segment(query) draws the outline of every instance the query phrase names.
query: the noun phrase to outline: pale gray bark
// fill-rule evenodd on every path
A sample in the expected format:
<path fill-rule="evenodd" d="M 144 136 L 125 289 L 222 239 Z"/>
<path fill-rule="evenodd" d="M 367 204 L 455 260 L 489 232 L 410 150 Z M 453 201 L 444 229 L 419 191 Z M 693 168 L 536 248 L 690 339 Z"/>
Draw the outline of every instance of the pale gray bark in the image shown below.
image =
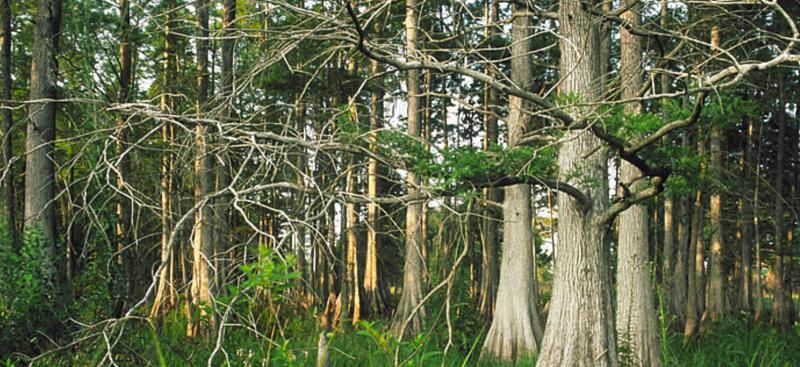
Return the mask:
<path fill-rule="evenodd" d="M 537 366 L 617 366 L 617 356 L 611 290 L 606 252 L 604 248 L 606 225 L 600 219 L 608 204 L 607 161 L 607 150 L 602 142 L 589 131 L 581 130 L 567 133 L 558 153 L 559 180 L 580 189 L 591 201 L 585 205 L 561 191 L 558 195 L 559 218 L 557 254 L 555 258 L 553 290 L 549 313 Z M 561 32 L 560 59 L 561 95 L 572 94 L 583 101 L 597 100 L 601 69 L 598 52 L 600 41 L 598 26 L 601 21 L 590 14 L 580 0 L 561 0 L 559 11 Z M 570 112 L 573 116 L 588 113 L 587 109 L 572 108 Z"/>
<path fill-rule="evenodd" d="M 483 356 L 499 360 L 510 361 L 537 351 L 537 346 L 542 337 L 542 331 L 537 309 L 536 281 L 533 267 L 534 261 L 532 248 L 531 207 L 531 192 L 528 184 L 518 184 L 506 187 L 503 205 L 503 246 L 497 295 L 492 322 L 483 347 Z M 514 83 L 522 88 L 529 88 L 532 84 L 532 64 L 530 57 L 532 46 L 529 37 L 532 30 L 530 18 L 525 10 L 515 6 L 512 16 L 511 76 Z M 526 131 L 530 129 L 531 117 L 529 113 L 530 105 L 521 98 L 513 96 L 509 98 L 508 139 L 509 149 L 516 147 Z"/>
<path fill-rule="evenodd" d="M 55 287 L 58 280 L 56 275 L 57 255 L 57 239 L 55 209 L 55 173 L 52 153 L 54 149 L 56 109 L 57 87 L 57 40 L 59 31 L 61 11 L 61 0 L 36 0 L 36 9 L 30 81 L 30 98 L 32 102 L 29 106 L 28 113 L 27 132 L 25 142 L 26 161 L 25 184 L 24 231 L 42 230 L 44 251 L 41 264 L 44 281 Z"/>
<path fill-rule="evenodd" d="M 649 234 L 648 211 L 644 204 L 635 204 L 619 215 L 619 232 L 618 241 L 616 326 L 620 348 L 620 360 L 622 364 L 634 366 L 661 366 L 660 353 L 657 337 L 657 322 L 654 304 L 653 286 L 649 269 L 648 240 Z M 632 99 L 636 97 L 642 85 L 641 55 L 642 49 L 639 38 L 620 26 L 621 99 Z M 623 161 L 620 168 L 620 179 L 622 184 L 627 184 L 642 176 L 642 172 L 630 163 Z M 639 19 L 634 8 L 623 13 L 622 17 L 634 25 L 639 25 Z M 641 105 L 637 103 L 628 103 L 623 107 L 626 114 L 641 114 Z M 635 192 L 642 190 L 642 185 L 634 185 L 630 188 Z M 632 1 L 625 1 L 623 6 L 633 6 Z M 671 201 L 668 209 L 665 205 L 665 213 L 672 210 Z M 663 261 L 669 264 L 670 253 Z M 671 228 L 671 212 L 669 216 Z"/>

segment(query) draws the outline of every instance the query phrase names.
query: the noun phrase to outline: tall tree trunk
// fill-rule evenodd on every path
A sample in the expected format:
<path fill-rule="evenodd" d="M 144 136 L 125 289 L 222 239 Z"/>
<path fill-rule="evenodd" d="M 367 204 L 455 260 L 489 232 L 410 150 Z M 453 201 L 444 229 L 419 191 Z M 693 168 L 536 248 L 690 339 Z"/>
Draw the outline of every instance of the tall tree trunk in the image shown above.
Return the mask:
<path fill-rule="evenodd" d="M 2 119 L 0 123 L 0 131 L 2 138 L 2 165 L 6 171 L 5 175 L 6 179 L 0 183 L 0 199 L 3 205 L 2 214 L 4 216 L 2 224 L 8 232 L 11 243 L 17 243 L 16 218 L 14 190 L 14 181 L 15 177 L 12 161 L 12 112 L 6 101 L 0 104 L 2 108 Z M 11 74 L 12 68 L 12 16 L 10 0 L 0 0 L 0 63 L 3 63 L 0 67 L 0 97 L 5 101 L 11 100 L 12 84 Z"/>
<path fill-rule="evenodd" d="M 214 317 L 207 314 L 206 309 L 213 306 L 212 301 L 212 289 L 214 277 L 212 270 L 212 262 L 214 258 L 213 227 L 211 205 L 206 202 L 213 189 L 214 180 L 213 175 L 212 157 L 208 153 L 208 138 L 205 126 L 198 124 L 195 129 L 194 193 L 195 205 L 200 205 L 195 214 L 194 237 L 192 243 L 192 267 L 191 302 L 198 311 L 199 318 L 196 330 L 190 330 L 189 334 L 206 333 L 214 326 Z M 196 2 L 197 20 L 196 38 L 197 51 L 196 74 L 198 91 L 196 103 L 196 111 L 198 119 L 203 117 L 203 111 L 207 101 L 209 82 L 208 62 L 209 46 L 209 0 L 200 0 Z"/>
<path fill-rule="evenodd" d="M 497 296 L 492 322 L 484 343 L 483 356 L 505 361 L 511 361 L 528 354 L 535 353 L 543 334 L 537 310 L 537 298 L 533 265 L 531 214 L 531 193 L 529 184 L 518 184 L 505 187 L 505 194 L 503 204 L 503 247 Z M 532 28 L 531 19 L 524 8 L 515 4 L 512 15 L 511 78 L 514 84 L 524 89 L 530 89 L 533 83 L 532 64 L 530 57 L 532 46 L 530 35 Z M 531 118 L 529 111 L 531 106 L 519 97 L 509 96 L 508 141 L 509 150 L 516 148 L 526 131 L 530 130 Z"/>
<path fill-rule="evenodd" d="M 405 260 L 403 272 L 403 285 L 401 297 L 393 319 L 391 329 L 393 334 L 399 338 L 416 335 L 421 331 L 425 312 L 424 308 L 420 306 L 422 295 L 422 283 L 423 263 L 421 255 L 421 202 L 413 201 L 407 205 L 406 212 L 405 235 Z M 420 101 L 419 70 L 413 69 L 406 71 L 406 81 L 408 93 L 407 104 L 407 133 L 412 137 L 420 137 Z M 418 52 L 417 45 L 418 21 L 418 5 L 416 0 L 406 0 L 406 16 L 405 20 L 406 40 L 406 54 L 408 58 L 416 58 Z M 407 189 L 410 196 L 418 196 L 420 181 L 415 171 L 409 170 L 407 174 Z"/>
<path fill-rule="evenodd" d="M 487 188 L 483 190 L 484 200 L 481 228 L 482 259 L 480 277 L 480 285 L 478 289 L 478 307 L 481 318 L 487 321 L 491 321 L 494 310 L 497 291 L 497 284 L 499 276 L 498 255 L 498 225 L 500 218 L 492 204 L 500 201 L 500 190 L 493 188 Z M 490 86 L 484 84 L 484 113 L 483 117 L 484 129 L 483 149 L 488 152 L 492 145 L 498 144 L 498 121 L 494 111 L 497 103 L 497 92 Z M 484 33 L 487 40 L 494 37 L 494 30 L 499 19 L 497 1 L 485 0 L 484 7 L 485 29 Z M 485 72 L 494 78 L 495 72 L 490 64 Z"/>
<path fill-rule="evenodd" d="M 754 290 L 755 294 L 754 309 L 754 318 L 757 322 L 761 320 L 764 312 L 762 278 L 761 239 L 759 221 L 759 197 L 761 181 L 761 153 L 763 145 L 761 141 L 764 124 L 760 124 L 757 134 L 754 140 L 756 152 L 754 160 L 755 172 L 755 182 L 753 194 L 753 205 L 752 209 L 753 231 L 755 258 L 755 279 Z"/>
<path fill-rule="evenodd" d="M 786 117 L 785 108 L 787 100 L 785 91 L 784 76 L 781 72 L 777 77 L 778 101 L 778 108 L 776 112 L 776 117 L 778 125 L 778 131 L 776 153 L 776 161 L 774 181 L 775 198 L 774 209 L 774 229 L 775 255 L 773 268 L 775 275 L 775 282 L 771 320 L 772 324 L 781 328 L 788 328 L 791 321 L 789 299 L 786 293 L 786 279 L 784 269 L 785 242 L 786 243 L 784 223 L 784 202 L 786 193 L 784 179 L 784 175 L 786 155 L 785 151 L 786 129 Z"/>
<path fill-rule="evenodd" d="M 608 205 L 607 152 L 603 143 L 589 131 L 568 131 L 558 153 L 559 180 L 579 189 L 586 195 L 588 202 L 583 203 L 563 192 L 558 193 L 559 216 L 557 253 L 554 265 L 555 271 L 550 309 L 537 365 L 546 366 L 566 365 L 617 366 L 617 361 L 611 285 L 609 277 L 608 256 L 605 245 L 607 224 L 600 221 Z M 581 0 L 561 0 L 559 10 L 561 32 L 560 59 L 561 95 L 573 94 L 586 102 L 596 101 L 600 92 L 597 83 L 601 73 L 598 50 L 600 43 L 598 24 L 602 22 L 592 15 Z M 574 107 L 570 113 L 577 115 L 588 115 L 590 107 Z M 580 178 L 576 178 L 575 172 L 581 172 Z"/>
<path fill-rule="evenodd" d="M 169 240 L 172 233 L 172 209 L 174 158 L 171 151 L 174 141 L 174 126 L 166 121 L 162 129 L 162 145 L 160 195 L 161 225 L 161 251 L 160 258 L 161 262 L 155 298 L 150 313 L 150 317 L 155 317 L 163 310 L 161 306 L 165 298 L 167 298 L 168 306 L 172 308 L 175 304 L 174 268 L 176 259 L 173 255 L 179 252 L 178 246 L 174 245 L 170 248 Z M 164 0 L 166 9 L 166 18 L 164 22 L 164 35 L 162 81 L 162 88 L 160 102 L 160 108 L 164 113 L 174 113 L 173 94 L 176 80 L 177 54 L 174 49 L 175 45 L 175 36 L 172 31 L 172 18 L 176 5 L 173 0 Z"/>
<path fill-rule="evenodd" d="M 653 286 L 649 269 L 649 242 L 648 214 L 647 205 L 637 203 L 619 215 L 619 230 L 617 272 L 617 290 L 616 327 L 619 339 L 619 344 L 627 346 L 628 355 L 623 353 L 619 356 L 622 364 L 635 366 L 661 366 L 659 345 L 657 339 L 657 323 L 654 305 Z M 620 27 L 620 54 L 622 87 L 620 98 L 625 99 L 635 99 L 642 85 L 642 49 L 638 36 L 632 34 L 624 27 Z M 641 170 L 623 160 L 620 167 L 621 182 L 626 184 L 633 182 L 642 176 Z M 622 3 L 633 8 L 622 13 L 622 17 L 635 27 L 640 23 L 634 0 L 629 0 Z M 624 113 L 632 115 L 641 113 L 641 104 L 636 102 L 624 104 Z M 632 185 L 635 192 L 644 189 L 635 187 L 642 185 Z"/>
<path fill-rule="evenodd" d="M 26 138 L 25 143 L 26 161 L 25 184 L 24 231 L 41 230 L 43 235 L 43 256 L 41 266 L 44 283 L 56 290 L 61 280 L 57 272 L 58 259 L 55 208 L 55 175 L 53 157 L 56 122 L 56 104 L 53 100 L 57 99 L 57 74 L 58 70 L 57 57 L 61 10 L 61 0 L 36 0 L 36 9 L 30 83 L 30 98 L 32 102 L 29 106 Z"/>
<path fill-rule="evenodd" d="M 379 288 L 378 278 L 379 274 L 378 265 L 379 234 L 381 226 L 380 221 L 380 206 L 371 200 L 367 205 L 367 238 L 365 266 L 363 284 L 365 296 L 369 312 L 375 315 L 382 314 L 387 307 L 382 293 Z M 370 141 L 370 150 L 374 152 L 377 148 L 377 130 L 382 127 L 384 111 L 383 107 L 384 89 L 383 76 L 379 76 L 382 72 L 382 68 L 377 60 L 371 60 L 371 74 L 372 78 L 377 78 L 371 94 L 370 129 L 369 137 Z M 374 199 L 380 195 L 379 189 L 378 164 L 376 158 L 370 157 L 368 161 L 368 199 Z"/>
<path fill-rule="evenodd" d="M 236 117 L 235 106 L 236 96 L 234 92 L 234 56 L 236 39 L 235 35 L 237 27 L 236 23 L 237 11 L 237 5 L 236 0 L 223 0 L 223 35 L 221 55 L 221 81 L 220 90 L 221 102 L 224 106 L 223 110 L 224 118 L 231 119 Z M 226 253 L 232 244 L 231 229 L 233 225 L 233 216 L 231 212 L 231 196 L 223 195 L 218 200 L 214 211 L 216 232 L 214 241 L 216 253 Z M 232 181 L 231 175 L 233 162 L 227 148 L 220 153 L 220 162 L 216 179 L 217 191 L 231 185 Z M 224 264 L 217 271 L 225 274 Z"/>
<path fill-rule="evenodd" d="M 752 296 L 752 256 L 751 244 L 753 239 L 751 222 L 748 218 L 752 211 L 751 203 L 748 197 L 749 181 L 745 181 L 746 189 L 742 190 L 737 207 L 738 214 L 737 223 L 741 230 L 739 238 L 740 256 L 741 261 L 740 270 L 740 279 L 741 283 L 737 297 L 739 309 L 747 312 L 751 311 L 753 307 Z M 744 143 L 745 144 L 740 161 L 740 177 L 744 178 L 751 177 L 751 172 L 754 162 L 754 124 L 751 118 L 744 119 L 744 131 L 746 135 Z"/>
<path fill-rule="evenodd" d="M 127 302 L 133 289 L 132 281 L 133 275 L 131 250 L 126 251 L 126 247 L 130 245 L 131 209 L 130 203 L 131 198 L 123 194 L 129 191 L 126 187 L 126 180 L 130 172 L 130 159 L 126 153 L 128 138 L 127 116 L 121 113 L 116 118 L 116 154 L 118 158 L 115 169 L 117 173 L 116 180 L 116 185 L 119 192 L 116 201 L 115 213 L 116 217 L 115 230 L 116 250 L 118 254 L 117 263 L 121 267 L 123 286 L 119 288 L 119 313 Z M 130 5 L 128 0 L 119 0 L 120 13 L 119 48 L 119 63 L 120 67 L 119 80 L 118 103 L 125 103 L 129 102 L 132 79 L 132 47 L 130 43 Z"/>
<path fill-rule="evenodd" d="M 700 188 L 696 190 L 692 212 L 689 257 L 688 272 L 688 282 L 686 312 L 686 322 L 684 326 L 684 335 L 689 336 L 694 335 L 697 331 L 701 314 L 704 306 L 704 298 L 705 288 L 703 284 L 704 254 L 703 256 L 703 242 L 704 193 L 702 189 L 705 173 L 705 165 L 701 163 L 701 181 Z M 698 154 L 704 162 L 706 158 L 705 139 L 699 135 L 696 142 Z"/>

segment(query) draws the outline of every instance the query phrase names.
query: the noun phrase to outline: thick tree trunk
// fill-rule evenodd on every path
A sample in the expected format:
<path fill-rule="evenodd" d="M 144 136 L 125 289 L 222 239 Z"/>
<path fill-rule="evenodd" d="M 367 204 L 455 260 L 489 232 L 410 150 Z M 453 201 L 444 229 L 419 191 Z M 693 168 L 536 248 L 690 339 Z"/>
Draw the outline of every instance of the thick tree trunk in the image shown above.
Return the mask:
<path fill-rule="evenodd" d="M 669 301 L 672 315 L 676 318 L 675 325 L 684 326 L 686 318 L 687 288 L 687 281 L 689 249 L 689 225 L 690 211 L 688 198 L 682 197 L 674 199 L 678 206 L 678 215 L 677 234 L 675 243 L 676 247 L 675 266 L 675 270 L 671 277 Z"/>
<path fill-rule="evenodd" d="M 30 101 L 25 144 L 26 160 L 25 182 L 24 231 L 40 230 L 43 235 L 43 256 L 41 266 L 44 283 L 56 289 L 61 278 L 57 275 L 58 253 L 56 249 L 58 237 L 56 230 L 55 203 L 55 174 L 52 154 L 54 149 L 56 109 L 56 104 L 53 100 L 57 99 L 57 49 L 61 12 L 61 0 L 36 0 L 36 9 L 30 81 Z"/>
<path fill-rule="evenodd" d="M 617 290 L 616 327 L 621 348 L 624 352 L 620 353 L 620 363 L 633 366 L 661 366 L 659 345 L 657 338 L 657 320 L 653 302 L 654 298 L 649 267 L 649 242 L 648 214 L 647 205 L 637 203 L 619 215 L 619 234 L 617 270 Z M 622 86 L 620 98 L 625 99 L 635 99 L 642 85 L 641 55 L 642 49 L 638 37 L 632 34 L 625 27 L 620 27 L 620 53 Z M 641 170 L 624 160 L 620 167 L 620 180 L 627 185 L 642 176 Z M 622 13 L 623 18 L 634 25 L 640 24 L 635 8 Z M 623 107 L 626 114 L 641 114 L 641 105 L 637 103 L 628 103 Z M 633 192 L 641 191 L 640 185 L 633 185 Z M 664 260 L 667 265 L 672 255 L 668 254 Z M 633 6 L 632 0 L 628 0 L 626 6 Z"/>
<path fill-rule="evenodd" d="M 1 102 L 0 107 L 2 107 L 0 126 L 0 132 L 2 139 L 2 166 L 6 171 L 5 175 L 6 179 L 0 183 L 0 198 L 3 208 L 0 214 L 4 216 L 2 223 L 7 231 L 12 244 L 17 242 L 16 218 L 14 188 L 14 182 L 15 176 L 12 160 L 12 112 L 6 102 Z M 11 101 L 12 83 L 11 73 L 12 69 L 12 16 L 10 0 L 0 0 L 0 64 L 0 89 L 0 97 L 5 101 Z"/>
<path fill-rule="evenodd" d="M 583 191 L 591 202 L 584 205 L 561 191 L 558 195 L 559 219 L 557 253 L 554 266 L 555 271 L 550 308 L 537 366 L 617 366 L 617 359 L 611 289 L 605 244 L 606 224 L 599 221 L 608 204 L 607 153 L 603 143 L 589 131 L 568 131 L 558 153 L 559 179 Z M 561 0 L 559 11 L 561 23 L 560 61 L 561 95 L 573 94 L 583 101 L 596 101 L 599 92 L 597 82 L 600 76 L 598 19 L 590 15 L 581 0 Z M 574 108 L 573 114 L 588 114 L 589 110 Z M 576 177 L 575 172 L 581 172 L 580 178 Z"/>
<path fill-rule="evenodd" d="M 537 298 L 533 265 L 531 214 L 531 192 L 528 184 L 517 184 L 505 188 L 505 195 L 503 203 L 503 247 L 499 282 L 493 319 L 484 344 L 483 356 L 500 360 L 509 361 L 536 352 L 538 343 L 542 337 L 542 331 L 537 309 Z M 525 10 L 515 5 L 512 15 L 511 77 L 513 82 L 521 88 L 529 89 L 533 84 L 532 64 L 530 57 L 532 46 L 529 36 L 532 29 L 530 18 Z M 511 96 L 509 100 L 508 137 L 508 149 L 514 149 L 520 142 L 525 132 L 530 129 L 531 117 L 528 111 L 531 107 L 522 98 Z"/>
<path fill-rule="evenodd" d="M 391 329 L 393 334 L 399 338 L 406 336 L 414 336 L 421 331 L 425 310 L 420 304 L 422 296 L 422 284 L 423 264 L 421 250 L 422 241 L 421 232 L 421 203 L 415 201 L 408 204 L 406 210 L 405 237 L 405 262 L 403 272 L 403 285 L 401 298 L 393 318 Z M 407 122 L 407 133 L 412 137 L 420 137 L 420 100 L 419 71 L 413 69 L 406 71 L 406 81 L 408 93 L 407 104 L 408 117 Z M 417 0 L 406 0 L 406 16 L 405 20 L 406 38 L 406 55 L 410 58 L 417 57 L 418 9 Z M 420 181 L 416 173 L 410 169 L 407 173 L 407 189 L 410 196 L 418 195 Z"/>

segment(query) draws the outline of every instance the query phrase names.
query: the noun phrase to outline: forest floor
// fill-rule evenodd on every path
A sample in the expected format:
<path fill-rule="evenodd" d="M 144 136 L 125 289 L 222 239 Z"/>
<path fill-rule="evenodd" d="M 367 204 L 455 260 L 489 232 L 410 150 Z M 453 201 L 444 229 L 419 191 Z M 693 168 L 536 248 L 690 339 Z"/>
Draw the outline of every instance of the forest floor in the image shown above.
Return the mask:
<path fill-rule="evenodd" d="M 110 354 L 117 366 L 315 366 L 320 330 L 316 322 L 312 322 L 314 315 L 295 315 L 281 326 L 274 323 L 267 331 L 255 332 L 242 325 L 229 327 L 222 344 L 211 363 L 209 358 L 216 346 L 215 338 L 189 338 L 185 336 L 185 323 L 175 316 L 165 318 L 155 327 L 144 321 L 131 321 L 115 344 L 114 353 Z M 382 322 L 362 322 L 353 327 L 333 333 L 327 333 L 331 366 L 507 366 L 502 364 L 479 360 L 482 343 L 486 330 L 475 321 L 452 325 L 451 345 L 448 349 L 448 333 L 444 321 L 439 322 L 436 328 L 414 339 L 400 343 L 384 335 Z M 743 315 L 738 319 L 730 319 L 719 323 L 710 332 L 686 341 L 682 335 L 662 327 L 661 346 L 664 366 L 797 366 L 800 362 L 800 326 L 782 331 L 752 322 L 749 316 Z M 108 364 L 107 344 L 105 338 L 96 338 L 41 358 L 32 365 L 39 366 L 78 366 Z M 532 366 L 533 357 L 518 361 L 517 365 Z M 15 365 L 8 360 L 7 365 Z"/>

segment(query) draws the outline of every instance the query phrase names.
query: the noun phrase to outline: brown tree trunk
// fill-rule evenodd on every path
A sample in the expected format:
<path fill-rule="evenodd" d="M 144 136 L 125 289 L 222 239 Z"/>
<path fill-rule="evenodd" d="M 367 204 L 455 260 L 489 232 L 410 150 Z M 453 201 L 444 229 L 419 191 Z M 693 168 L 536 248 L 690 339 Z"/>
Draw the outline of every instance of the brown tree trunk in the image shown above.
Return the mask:
<path fill-rule="evenodd" d="M 0 197 L 3 207 L 1 215 L 4 216 L 3 223 L 12 243 L 17 243 L 16 218 L 14 190 L 14 181 L 15 175 L 12 160 L 12 112 L 7 102 L 1 102 L 2 112 L 2 119 L 0 123 L 0 131 L 2 138 L 2 165 L 6 171 L 5 178 L 0 184 Z M 12 68 L 12 14 L 9 0 L 0 0 L 0 64 L 0 89 L 0 97 L 5 101 L 11 100 L 12 86 L 11 72 Z"/>
<path fill-rule="evenodd" d="M 207 307 L 213 307 L 212 300 L 212 291 L 214 276 L 212 268 L 214 258 L 213 227 L 211 205 L 206 202 L 213 189 L 214 180 L 213 175 L 212 157 L 208 153 L 208 138 L 205 126 L 198 124 L 195 129 L 194 193 L 195 205 L 201 205 L 195 212 L 195 226 L 193 230 L 194 237 L 192 243 L 192 267 L 191 300 L 193 307 L 198 310 L 199 319 L 195 330 L 188 330 L 190 334 L 205 333 L 214 328 L 214 320 L 213 315 L 209 316 L 206 311 Z M 196 73 L 198 93 L 196 103 L 196 111 L 198 118 L 202 118 L 205 105 L 207 101 L 209 82 L 208 64 L 209 44 L 208 38 L 209 30 L 209 0 L 200 0 L 196 3 L 197 19 L 197 52 Z"/>
<path fill-rule="evenodd" d="M 498 252 L 498 225 L 500 219 L 496 209 L 490 203 L 500 202 L 500 190 L 493 188 L 487 188 L 482 191 L 484 196 L 483 215 L 481 222 L 481 250 L 482 258 L 480 276 L 480 284 L 478 288 L 478 309 L 482 319 L 486 321 L 491 321 L 494 310 L 497 293 L 497 286 L 499 275 Z M 483 147 L 484 151 L 489 151 L 492 145 L 498 144 L 498 121 L 494 111 L 497 103 L 497 92 L 489 86 L 484 85 L 484 132 Z M 490 40 L 494 35 L 494 30 L 497 25 L 499 8 L 496 1 L 486 0 L 484 5 L 485 31 L 485 37 Z M 494 78 L 495 72 L 490 65 L 485 72 Z"/>
<path fill-rule="evenodd" d="M 737 223 L 740 228 L 739 244 L 740 250 L 740 282 L 739 293 L 737 296 L 739 309 L 748 312 L 753 309 L 752 294 L 752 256 L 751 243 L 753 239 L 752 232 L 751 222 L 747 217 L 752 214 L 751 202 L 748 197 L 749 181 L 745 181 L 747 189 L 742 190 L 737 207 L 738 214 Z M 744 178 L 751 177 L 754 161 L 754 152 L 753 148 L 754 140 L 754 123 L 749 117 L 745 121 L 744 129 L 746 136 L 744 143 L 743 156 L 740 160 L 740 177 Z"/>
<path fill-rule="evenodd" d="M 497 296 L 492 322 L 486 337 L 483 349 L 483 356 L 504 361 L 511 361 L 529 354 L 536 353 L 538 344 L 543 334 L 537 311 L 537 298 L 533 265 L 531 214 L 531 193 L 529 184 L 517 184 L 505 187 L 505 194 L 503 204 L 503 247 Z M 512 15 L 511 77 L 513 82 L 521 88 L 528 89 L 533 85 L 532 63 L 530 59 L 532 45 L 530 41 L 531 23 L 527 10 L 515 5 Z M 516 148 L 526 131 L 530 130 L 531 118 L 529 111 L 531 106 L 519 97 L 509 96 L 508 141 L 509 150 Z"/>
<path fill-rule="evenodd" d="M 150 313 L 150 317 L 155 317 L 163 311 L 162 304 L 166 297 L 170 308 L 175 305 L 174 268 L 176 259 L 174 255 L 179 251 L 178 246 L 174 245 L 170 248 L 169 240 L 173 230 L 172 213 L 174 158 L 171 151 L 174 141 L 174 126 L 166 121 L 162 129 L 162 147 L 160 193 L 161 227 L 161 243 L 160 264 L 155 298 Z M 171 0 L 164 0 L 167 9 L 164 24 L 164 43 L 162 77 L 162 88 L 160 102 L 160 108 L 164 113 L 174 113 L 173 94 L 176 80 L 177 54 L 174 49 L 175 45 L 175 37 L 171 29 L 173 21 L 172 17 L 176 4 Z"/>
<path fill-rule="evenodd" d="M 649 242 L 648 214 L 647 205 L 637 203 L 619 215 L 619 234 L 617 270 L 617 290 L 616 327 L 620 344 L 627 351 L 620 354 L 620 363 L 633 366 L 661 366 L 659 345 L 657 338 L 657 320 L 653 302 L 654 298 L 649 267 Z M 620 26 L 620 57 L 621 67 L 620 76 L 622 80 L 621 99 L 635 99 L 642 85 L 641 55 L 642 49 L 639 39 L 625 28 Z M 638 179 L 642 174 L 640 170 L 624 160 L 620 167 L 620 181 L 626 184 Z M 623 13 L 622 17 L 635 26 L 640 23 L 633 0 L 622 3 L 633 8 Z M 623 107 L 626 114 L 641 114 L 641 105 L 637 103 L 628 103 Z M 642 190 L 641 185 L 633 185 L 634 192 Z M 668 264 L 667 257 L 664 264 Z"/>
<path fill-rule="evenodd" d="M 784 203 L 786 191 L 784 180 L 784 175 L 786 155 L 785 151 L 786 129 L 786 114 L 784 110 L 787 102 L 785 92 L 784 77 L 782 73 L 777 76 L 778 100 L 778 109 L 776 113 L 778 128 L 774 189 L 776 193 L 774 207 L 774 224 L 775 257 L 773 268 L 775 275 L 775 286 L 773 292 L 773 304 L 771 318 L 771 324 L 781 328 L 789 327 L 791 320 L 789 300 L 786 290 L 786 279 L 784 269 L 784 261 L 786 237 L 784 222 Z"/>
<path fill-rule="evenodd" d="M 704 298 L 705 288 L 703 284 L 703 272 L 704 266 L 703 243 L 704 191 L 699 188 L 695 193 L 694 202 L 692 212 L 689 254 L 687 291 L 686 318 L 686 322 L 684 326 L 684 335 L 689 336 L 694 335 L 697 331 L 699 324 L 700 317 L 704 307 Z M 697 146 L 698 155 L 704 161 L 706 158 L 705 140 L 699 135 L 696 142 Z M 705 172 L 705 165 L 701 164 L 701 188 L 703 184 Z"/>
<path fill-rule="evenodd" d="M 421 306 L 423 265 L 421 250 L 421 208 L 422 204 L 418 201 L 412 201 L 407 205 L 406 212 L 405 235 L 405 262 L 403 272 L 403 285 L 401 298 L 392 321 L 391 330 L 393 334 L 399 338 L 406 336 L 414 336 L 421 332 L 425 311 Z M 406 71 L 406 81 L 408 93 L 407 104 L 407 133 L 412 137 L 420 137 L 420 101 L 419 70 L 413 69 Z M 406 0 L 406 16 L 405 20 L 406 40 L 406 54 L 410 58 L 417 58 L 418 10 L 417 0 Z M 410 169 L 407 173 L 407 189 L 410 196 L 416 196 L 419 192 L 420 181 L 416 173 Z"/>
<path fill-rule="evenodd" d="M 589 131 L 568 131 L 558 153 L 559 180 L 579 189 L 586 195 L 588 202 L 583 203 L 563 192 L 558 193 L 558 240 L 552 296 L 547 322 L 537 366 L 617 366 L 615 333 L 610 279 L 605 241 L 606 225 L 601 219 L 608 205 L 607 152 L 602 142 Z M 600 42 L 598 26 L 601 21 L 593 16 L 581 0 L 562 0 L 559 7 L 560 27 L 560 71 L 562 95 L 574 94 L 583 101 L 592 102 L 597 100 L 600 92 L 597 82 L 600 78 L 601 68 L 598 51 Z M 589 107 L 574 107 L 570 113 L 575 115 L 591 113 Z M 581 172 L 580 178 L 575 177 L 574 172 Z"/>
<path fill-rule="evenodd" d="M 764 311 L 763 298 L 763 287 L 761 269 L 762 271 L 761 246 L 761 239 L 759 221 L 759 195 L 761 180 L 761 153 L 762 145 L 761 141 L 763 128 L 764 124 L 760 124 L 757 135 L 754 140 L 756 152 L 754 160 L 755 172 L 755 182 L 753 194 L 753 205 L 752 210 L 753 230 L 755 261 L 754 267 L 755 273 L 755 278 L 754 291 L 755 295 L 754 308 L 754 320 L 759 321 L 762 319 Z"/>
<path fill-rule="evenodd" d="M 367 205 L 367 237 L 365 267 L 363 283 L 365 296 L 369 312 L 375 315 L 382 314 L 386 308 L 386 304 L 381 291 L 380 293 L 378 278 L 379 274 L 378 266 L 379 233 L 381 228 L 380 217 L 380 206 L 371 200 Z M 371 76 L 377 80 L 372 91 L 371 98 L 370 125 L 370 151 L 376 151 L 377 130 L 381 128 L 383 123 L 383 102 L 384 94 L 383 77 L 377 75 L 383 72 L 378 60 L 371 60 Z M 378 161 L 371 156 L 368 161 L 368 198 L 373 199 L 380 195 L 378 181 Z"/>

